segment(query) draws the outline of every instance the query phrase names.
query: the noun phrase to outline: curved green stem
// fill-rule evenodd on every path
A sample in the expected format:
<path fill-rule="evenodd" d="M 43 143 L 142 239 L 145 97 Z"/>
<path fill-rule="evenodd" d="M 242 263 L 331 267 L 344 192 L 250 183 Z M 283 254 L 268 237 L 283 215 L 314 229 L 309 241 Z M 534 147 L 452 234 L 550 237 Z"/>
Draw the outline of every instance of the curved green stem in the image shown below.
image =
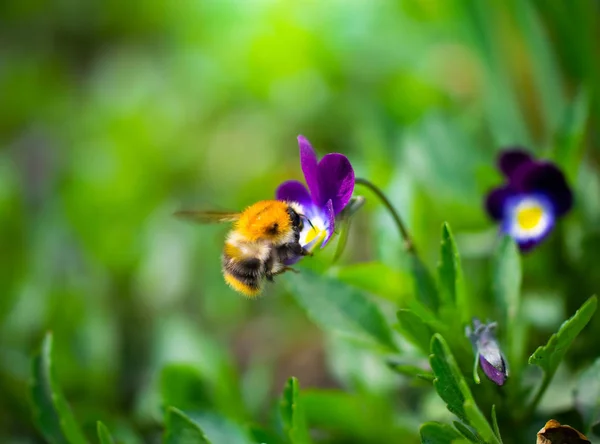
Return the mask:
<path fill-rule="evenodd" d="M 534 413 L 536 409 L 551 381 L 553 375 L 549 376 L 549 377 L 544 373 L 542 382 L 537 391 L 536 394 L 531 403 L 527 408 L 525 415 L 526 418 L 530 418 Z"/>
<path fill-rule="evenodd" d="M 385 195 L 378 187 L 368 180 L 361 178 L 356 178 L 355 183 L 369 188 L 382 202 L 391 214 L 404 242 L 404 247 L 407 252 L 416 256 L 416 250 L 411 237 L 406 227 L 399 214 Z"/>

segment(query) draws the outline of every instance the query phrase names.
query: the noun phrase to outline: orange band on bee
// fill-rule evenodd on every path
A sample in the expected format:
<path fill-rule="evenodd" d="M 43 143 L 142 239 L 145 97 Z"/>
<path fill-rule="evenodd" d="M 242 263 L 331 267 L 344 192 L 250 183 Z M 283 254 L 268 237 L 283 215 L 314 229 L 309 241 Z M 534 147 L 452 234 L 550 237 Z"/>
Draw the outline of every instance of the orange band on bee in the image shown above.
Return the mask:
<path fill-rule="evenodd" d="M 267 201 L 260 201 L 244 210 L 240 218 L 236 223 L 236 229 L 241 235 L 251 241 L 267 238 L 276 238 L 282 234 L 288 233 L 292 227 L 287 210 L 288 206 L 285 202 L 279 201 L 269 200 Z"/>
<path fill-rule="evenodd" d="M 252 287 L 247 285 L 236 278 L 232 274 L 225 272 L 224 274 L 224 278 L 227 284 L 240 293 L 247 297 L 252 298 L 257 296 L 261 293 L 262 287 Z"/>

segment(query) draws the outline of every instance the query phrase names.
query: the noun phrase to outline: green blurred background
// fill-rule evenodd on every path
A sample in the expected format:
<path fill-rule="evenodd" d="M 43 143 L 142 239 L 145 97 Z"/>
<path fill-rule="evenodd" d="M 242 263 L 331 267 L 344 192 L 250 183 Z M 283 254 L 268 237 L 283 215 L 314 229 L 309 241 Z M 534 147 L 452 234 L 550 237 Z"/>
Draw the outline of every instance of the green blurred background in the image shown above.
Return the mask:
<path fill-rule="evenodd" d="M 416 385 L 389 371 L 382 361 L 316 329 L 280 284 L 270 285 L 263 298 L 251 302 L 230 291 L 221 280 L 219 255 L 227 227 L 195 227 L 172 218 L 173 211 L 183 208 L 239 209 L 261 199 L 271 198 L 278 183 L 291 178 L 302 179 L 295 136 L 305 134 L 320 155 L 333 151 L 348 154 L 358 174 L 382 186 L 403 215 L 427 264 L 436 265 L 441 222 L 448 221 L 456 234 L 470 290 L 488 298 L 489 258 L 497 231 L 481 209 L 484 193 L 501 180 L 493 165 L 500 147 L 517 144 L 562 163 L 576 189 L 577 207 L 545 245 L 525 259 L 526 308 L 540 344 L 600 283 L 595 265 L 600 245 L 600 195 L 598 142 L 600 66 L 600 2 L 591 0 L 485 1 L 456 0 L 418 1 L 153 0 L 134 1 L 4 0 L 0 5 L 0 437 L 2 443 L 42 442 L 32 424 L 27 397 L 29 358 L 47 329 L 54 332 L 56 374 L 79 421 L 90 432 L 100 418 L 125 442 L 154 442 L 160 431 L 159 373 L 166 362 L 191 362 L 205 378 L 221 420 L 231 427 L 248 420 L 269 423 L 275 399 L 288 376 L 297 376 L 303 389 L 341 388 L 348 393 L 348 407 L 365 405 L 380 413 L 374 424 L 353 418 L 349 412 L 323 414 L 323 401 L 315 391 L 307 413 L 324 442 L 387 442 L 400 437 L 414 443 L 421 421 L 446 418 L 442 404 L 427 386 Z M 400 302 L 411 290 L 401 244 L 390 218 L 367 191 L 368 204 L 355 219 L 348 247 L 340 262 L 324 271 L 378 295 L 382 305 Z M 587 360 L 586 344 L 575 344 L 572 371 Z"/>

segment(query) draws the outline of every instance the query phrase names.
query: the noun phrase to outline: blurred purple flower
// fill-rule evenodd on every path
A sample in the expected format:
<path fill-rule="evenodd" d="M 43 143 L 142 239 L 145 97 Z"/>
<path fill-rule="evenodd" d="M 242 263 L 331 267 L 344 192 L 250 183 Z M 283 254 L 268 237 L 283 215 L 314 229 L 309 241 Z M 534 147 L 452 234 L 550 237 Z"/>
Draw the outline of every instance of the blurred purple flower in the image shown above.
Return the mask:
<path fill-rule="evenodd" d="M 552 230 L 557 219 L 567 213 L 573 205 L 573 194 L 561 170 L 555 165 L 548 161 L 537 160 L 523 150 L 518 148 L 504 150 L 500 155 L 498 161 L 498 167 L 508 181 L 504 184 L 492 190 L 487 196 L 485 206 L 490 217 L 499 222 L 501 231 L 514 239 L 522 252 L 529 251 L 547 237 Z"/>
<path fill-rule="evenodd" d="M 300 134 L 298 138 L 301 166 L 308 189 L 299 181 L 286 181 L 279 186 L 276 192 L 276 199 L 296 202 L 303 208 L 304 214 L 311 222 L 312 226 L 305 224 L 300 237 L 300 244 L 309 249 L 322 240 L 321 247 L 325 246 L 335 231 L 335 217 L 350 203 L 355 183 L 355 175 L 351 164 L 347 157 L 338 153 L 332 153 L 325 155 L 319 162 L 314 150 L 308 140 Z"/>
<path fill-rule="evenodd" d="M 477 365 L 479 364 L 487 377 L 497 385 L 502 386 L 505 382 L 508 376 L 508 372 L 506 364 L 495 335 L 496 323 L 483 324 L 477 318 L 473 318 L 473 330 L 468 325 L 466 328 L 466 334 L 473 346 L 476 356 L 475 371 L 475 380 L 479 382 L 477 374 Z"/>

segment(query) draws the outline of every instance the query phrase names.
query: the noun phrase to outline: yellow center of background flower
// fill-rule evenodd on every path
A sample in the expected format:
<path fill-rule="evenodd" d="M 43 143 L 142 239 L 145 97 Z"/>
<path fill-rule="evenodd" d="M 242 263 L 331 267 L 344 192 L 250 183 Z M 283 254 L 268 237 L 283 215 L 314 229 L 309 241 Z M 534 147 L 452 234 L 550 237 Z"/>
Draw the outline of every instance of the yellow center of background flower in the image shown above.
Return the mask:
<path fill-rule="evenodd" d="M 517 215 L 517 222 L 520 227 L 525 230 L 533 229 L 535 227 L 539 224 L 542 218 L 544 213 L 543 208 L 537 205 L 532 205 L 518 210 Z"/>

